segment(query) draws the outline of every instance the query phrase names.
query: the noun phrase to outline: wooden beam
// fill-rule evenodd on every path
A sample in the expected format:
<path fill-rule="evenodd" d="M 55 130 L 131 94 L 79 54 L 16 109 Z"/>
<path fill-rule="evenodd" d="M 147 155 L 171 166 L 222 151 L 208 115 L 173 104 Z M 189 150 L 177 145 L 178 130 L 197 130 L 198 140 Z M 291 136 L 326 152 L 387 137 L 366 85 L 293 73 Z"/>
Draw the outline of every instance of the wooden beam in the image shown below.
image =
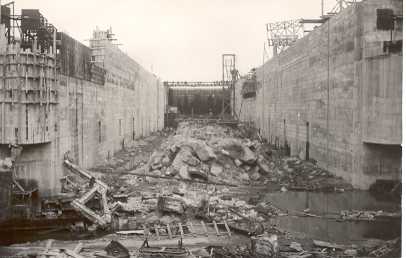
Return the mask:
<path fill-rule="evenodd" d="M 158 240 L 160 240 L 159 229 L 157 225 L 155 224 L 154 223 L 154 227 L 156 235 Z"/>
<path fill-rule="evenodd" d="M 171 228 L 169 224 L 167 224 L 167 229 L 169 237 L 169 239 L 172 239 L 172 235 Z"/>
<path fill-rule="evenodd" d="M 188 222 L 187 225 L 189 230 L 193 236 L 194 237 L 196 237 L 196 233 L 194 229 L 193 224 L 190 222 Z"/>
<path fill-rule="evenodd" d="M 78 253 L 80 253 L 81 249 L 82 251 L 83 245 L 81 242 L 77 244 L 77 245 L 73 250 L 73 252 Z"/>
<path fill-rule="evenodd" d="M 207 236 L 209 236 L 207 227 L 206 226 L 204 222 L 205 221 L 201 221 L 202 228 L 203 228 Z"/>
<path fill-rule="evenodd" d="M 197 180 L 185 179 L 181 178 L 177 178 L 162 176 L 152 175 L 148 175 L 144 173 L 133 172 L 129 171 L 131 172 L 121 172 L 117 174 L 124 175 L 134 175 L 140 177 L 148 177 L 162 179 L 169 180 L 173 180 L 186 182 L 193 183 L 197 183 L 209 185 L 229 186 L 230 187 L 239 187 L 238 185 L 222 182 L 207 181 Z"/>
<path fill-rule="evenodd" d="M 230 238 L 231 236 L 231 232 L 229 227 L 226 221 L 224 221 L 224 224 L 226 229 L 229 236 Z"/>
<path fill-rule="evenodd" d="M 181 223 L 178 223 L 179 228 L 181 235 L 182 238 L 184 238 L 184 236 L 183 227 Z"/>
<path fill-rule="evenodd" d="M 216 231 L 217 236 L 221 235 L 220 234 L 219 229 L 218 231 L 218 227 L 216 221 L 213 220 L 213 224 Z"/>

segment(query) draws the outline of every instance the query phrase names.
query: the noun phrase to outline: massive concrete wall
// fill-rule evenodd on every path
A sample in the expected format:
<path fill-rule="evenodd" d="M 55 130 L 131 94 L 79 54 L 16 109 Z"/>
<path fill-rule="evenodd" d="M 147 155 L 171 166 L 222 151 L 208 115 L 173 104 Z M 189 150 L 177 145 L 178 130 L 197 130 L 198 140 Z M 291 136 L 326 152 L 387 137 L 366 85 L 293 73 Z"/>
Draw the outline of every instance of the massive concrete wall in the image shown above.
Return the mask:
<path fill-rule="evenodd" d="M 326 22 L 298 41 L 292 46 L 257 69 L 257 93 L 254 99 L 243 99 L 239 93 L 235 104 L 243 106 L 241 118 L 254 122 L 264 136 L 273 144 L 281 146 L 290 146 L 291 154 L 306 158 L 313 158 L 323 167 L 349 180 L 357 187 L 366 188 L 378 178 L 397 179 L 401 177 L 401 108 L 402 52 L 385 50 L 384 41 L 390 41 L 391 32 L 377 29 L 377 8 L 393 8 L 395 15 L 402 15 L 402 0 L 368 0 L 346 9 Z M 392 34 L 394 40 L 402 40 L 402 27 L 398 21 Z M 241 82 L 237 86 L 237 93 L 241 88 Z"/>
<path fill-rule="evenodd" d="M 56 97 L 53 101 L 51 112 L 45 112 L 46 124 L 40 127 L 36 127 L 44 115 L 40 111 L 47 107 L 46 102 L 34 105 L 23 102 L 18 98 L 14 104 L 2 97 L 1 104 L 8 112 L 4 113 L 6 119 L 21 120 L 22 130 L 27 125 L 34 128 L 39 135 L 47 135 L 44 139 L 35 142 L 15 141 L 13 129 L 9 135 L 10 122 L 2 122 L 0 128 L 2 132 L 6 130 L 5 135 L 11 136 L 3 139 L 0 145 L 0 158 L 10 156 L 9 143 L 17 143 L 23 147 L 22 152 L 16 163 L 16 177 L 23 179 L 33 179 L 37 182 L 41 196 L 57 194 L 60 190 L 60 179 L 68 172 L 63 169 L 64 155 L 69 152 L 71 157 L 81 166 L 88 168 L 104 162 L 117 151 L 130 144 L 132 140 L 142 136 L 146 136 L 153 132 L 163 128 L 164 108 L 166 95 L 162 84 L 156 76 L 133 62 L 128 77 L 132 79 L 126 83 L 109 80 L 104 83 L 96 83 L 91 80 L 92 76 L 77 76 L 77 69 L 68 73 L 63 69 L 56 74 L 56 83 L 52 85 L 52 92 L 56 92 Z M 6 56 L 11 51 L 20 50 L 13 45 L 3 46 L 1 56 Z M 19 112 L 19 106 L 33 112 L 27 121 L 25 112 Z M 15 84 L 15 90 L 24 92 L 25 88 Z M 10 62 L 3 58 L 2 66 L 10 66 Z M 15 79 L 19 82 L 24 82 L 24 75 Z M 76 47 L 66 49 L 66 51 L 76 51 Z M 74 53 L 65 53 L 65 56 L 71 57 Z M 69 68 L 69 62 L 65 62 L 65 66 Z M 49 53 L 52 59 L 54 53 Z M 123 58 L 112 56 L 108 58 Z M 34 111 L 38 109 L 38 116 Z"/>
<path fill-rule="evenodd" d="M 55 194 L 60 190 L 60 179 L 65 175 L 62 164 L 65 153 L 70 152 L 71 157 L 81 166 L 88 168 L 103 163 L 116 152 L 135 139 L 163 128 L 163 104 L 163 94 L 158 95 L 158 91 L 163 92 L 162 85 L 157 78 L 142 78 L 142 83 L 133 90 L 119 87 L 113 84 L 100 85 L 79 79 L 60 75 L 58 89 L 59 100 L 55 126 L 51 142 L 42 144 L 23 146 L 23 150 L 17 165 L 17 177 L 37 180 L 42 195 Z"/>

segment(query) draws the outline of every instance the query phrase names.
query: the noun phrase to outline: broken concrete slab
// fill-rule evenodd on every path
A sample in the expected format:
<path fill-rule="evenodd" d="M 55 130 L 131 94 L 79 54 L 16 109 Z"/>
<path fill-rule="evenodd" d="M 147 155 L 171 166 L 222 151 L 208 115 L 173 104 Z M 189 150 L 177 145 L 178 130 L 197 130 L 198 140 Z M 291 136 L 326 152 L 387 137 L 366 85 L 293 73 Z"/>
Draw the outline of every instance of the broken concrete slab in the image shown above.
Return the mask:
<path fill-rule="evenodd" d="M 188 157 L 183 160 L 184 162 L 190 166 L 196 167 L 197 166 L 200 164 L 200 160 L 192 156 L 193 157 Z"/>
<path fill-rule="evenodd" d="M 238 159 L 234 159 L 234 164 L 238 167 L 240 167 L 243 163 Z"/>
<path fill-rule="evenodd" d="M 303 249 L 300 243 L 295 242 L 291 242 L 290 246 L 289 247 L 295 251 L 298 252 L 302 252 L 303 250 Z"/>
<path fill-rule="evenodd" d="M 123 258 L 129 258 L 130 256 L 129 250 L 123 245 L 120 242 L 113 240 L 105 247 L 105 251 L 106 251 L 108 256 L 112 257 Z"/>
<path fill-rule="evenodd" d="M 252 165 L 253 164 L 256 162 L 257 158 L 254 152 L 249 149 L 248 147 L 244 146 L 243 147 L 243 153 L 244 153 L 242 157 L 241 156 L 241 161 L 245 162 L 244 163 Z"/>
<path fill-rule="evenodd" d="M 253 254 L 258 258 L 276 258 L 279 256 L 279 252 L 278 239 L 277 235 L 269 235 L 271 236 L 253 237 L 252 240 L 252 244 Z"/>
<path fill-rule="evenodd" d="M 192 154 L 192 150 L 191 148 L 186 146 L 182 146 L 182 148 L 180 149 L 172 163 L 172 165 L 175 169 L 179 171 L 184 164 L 185 166 L 185 162 L 186 160 L 194 158 Z"/>
<path fill-rule="evenodd" d="M 258 167 L 260 168 L 260 172 L 264 174 L 269 174 L 271 173 L 271 169 L 270 168 L 264 159 L 262 158 L 263 159 L 258 159 L 257 162 Z"/>
<path fill-rule="evenodd" d="M 193 167 L 189 167 L 188 170 L 188 172 L 191 178 L 197 178 L 202 179 L 206 181 L 208 180 L 208 174 L 205 172 Z"/>
<path fill-rule="evenodd" d="M 180 178 L 185 179 L 186 179 L 190 180 L 191 178 L 188 171 L 188 167 L 189 166 L 185 165 L 181 167 L 179 171 L 179 174 Z"/>
<path fill-rule="evenodd" d="M 348 249 L 344 251 L 344 254 L 351 257 L 354 257 L 358 255 L 358 251 L 355 249 Z"/>
<path fill-rule="evenodd" d="M 166 167 L 170 166 L 171 165 L 171 161 L 169 157 L 167 156 L 165 156 L 162 160 L 162 165 Z"/>
<path fill-rule="evenodd" d="M 208 151 L 205 146 L 203 146 L 199 144 L 194 144 L 193 147 L 194 150 L 199 159 L 204 162 L 209 160 L 210 159 L 210 155 Z"/>
<path fill-rule="evenodd" d="M 213 163 L 210 169 L 210 173 L 215 176 L 218 176 L 222 174 L 223 172 L 223 167 L 220 165 L 216 163 Z"/>
<path fill-rule="evenodd" d="M 183 214 L 185 211 L 185 204 L 183 200 L 179 198 L 172 197 L 166 196 L 161 196 L 158 198 L 158 202 L 157 205 L 159 210 L 165 212 L 171 212 L 179 214 Z"/>
<path fill-rule="evenodd" d="M 261 174 L 260 176 L 259 171 L 258 173 L 257 171 L 253 173 L 249 176 L 251 180 L 256 181 L 260 179 L 261 178 Z"/>

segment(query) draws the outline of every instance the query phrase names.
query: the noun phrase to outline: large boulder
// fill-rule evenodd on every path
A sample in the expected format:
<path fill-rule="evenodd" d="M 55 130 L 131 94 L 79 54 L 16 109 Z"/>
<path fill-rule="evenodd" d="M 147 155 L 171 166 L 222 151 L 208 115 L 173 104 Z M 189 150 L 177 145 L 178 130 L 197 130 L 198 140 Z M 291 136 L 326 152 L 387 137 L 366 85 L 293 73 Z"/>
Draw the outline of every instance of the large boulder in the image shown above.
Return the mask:
<path fill-rule="evenodd" d="M 191 178 L 189 174 L 188 167 L 187 165 L 183 165 L 179 170 L 179 174 L 180 178 L 190 180 Z"/>
<path fill-rule="evenodd" d="M 164 156 L 164 158 L 162 160 L 162 165 L 167 167 L 170 166 L 171 162 L 170 158 L 168 156 Z"/>
<path fill-rule="evenodd" d="M 243 150 L 243 146 L 241 142 L 234 138 L 224 138 L 219 141 L 218 144 L 222 149 L 222 153 L 225 155 L 230 157 L 234 159 L 239 159 L 243 156 L 244 152 Z"/>
<path fill-rule="evenodd" d="M 188 146 L 182 146 L 174 159 L 172 163 L 173 168 L 179 171 L 183 165 L 184 166 L 186 163 L 186 161 L 190 161 L 192 164 L 194 157 L 192 153 L 192 149 Z"/>
<path fill-rule="evenodd" d="M 239 159 L 235 159 L 234 162 L 234 164 L 238 167 L 239 167 L 243 164 L 242 163 Z"/>
<path fill-rule="evenodd" d="M 189 176 L 192 178 L 197 178 L 202 179 L 206 181 L 208 180 L 208 174 L 205 172 L 201 170 L 194 167 L 189 167 L 188 170 Z"/>
<path fill-rule="evenodd" d="M 243 146 L 243 157 L 242 155 L 241 159 L 244 163 L 249 164 L 251 165 L 255 163 L 257 159 L 257 157 L 253 151 L 251 151 L 251 149 L 246 146 Z"/>
<path fill-rule="evenodd" d="M 260 169 L 260 172 L 264 174 L 270 174 L 271 172 L 271 170 L 264 158 L 260 158 L 257 160 L 257 164 Z"/>
<path fill-rule="evenodd" d="M 223 167 L 216 163 L 213 163 L 210 169 L 210 173 L 215 176 L 220 176 L 218 175 L 222 174 L 223 170 Z"/>
<path fill-rule="evenodd" d="M 254 172 L 250 175 L 250 179 L 254 181 L 256 181 L 260 179 L 261 177 L 261 175 L 256 171 Z"/>
<path fill-rule="evenodd" d="M 154 151 L 150 158 L 149 165 L 150 163 L 150 170 L 156 170 L 161 168 L 162 167 L 162 163 L 161 162 L 163 157 L 163 153 L 155 151 Z"/>
<path fill-rule="evenodd" d="M 184 161 L 184 162 L 190 166 L 196 167 L 197 166 L 200 164 L 200 160 L 192 156 L 190 157 L 186 157 Z"/>
<path fill-rule="evenodd" d="M 216 156 L 212 148 L 207 145 L 204 141 L 200 140 L 190 140 L 184 145 L 187 145 L 191 147 L 196 155 L 201 161 L 206 162 L 210 160 L 210 159 L 214 159 L 217 157 Z"/>

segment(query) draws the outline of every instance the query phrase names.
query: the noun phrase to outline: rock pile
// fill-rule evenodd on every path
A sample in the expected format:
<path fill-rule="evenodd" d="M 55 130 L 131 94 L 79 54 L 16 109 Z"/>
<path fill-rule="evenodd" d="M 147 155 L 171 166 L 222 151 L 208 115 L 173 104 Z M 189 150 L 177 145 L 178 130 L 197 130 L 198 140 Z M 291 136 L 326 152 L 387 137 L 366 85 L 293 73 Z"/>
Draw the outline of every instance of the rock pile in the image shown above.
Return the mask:
<path fill-rule="evenodd" d="M 167 141 L 162 144 L 160 150 L 155 151 L 150 158 L 146 169 L 149 174 L 193 180 L 193 179 L 239 185 L 247 184 L 254 185 L 276 184 L 285 189 L 315 191 L 343 191 L 351 188 L 350 184 L 339 178 L 334 177 L 328 172 L 318 167 L 310 161 L 304 161 L 294 157 L 284 157 L 277 154 L 278 150 L 273 149 L 267 144 L 261 143 L 257 138 L 247 138 L 237 129 L 216 125 L 203 125 L 187 122 L 180 123 L 175 135 L 168 137 Z"/>

